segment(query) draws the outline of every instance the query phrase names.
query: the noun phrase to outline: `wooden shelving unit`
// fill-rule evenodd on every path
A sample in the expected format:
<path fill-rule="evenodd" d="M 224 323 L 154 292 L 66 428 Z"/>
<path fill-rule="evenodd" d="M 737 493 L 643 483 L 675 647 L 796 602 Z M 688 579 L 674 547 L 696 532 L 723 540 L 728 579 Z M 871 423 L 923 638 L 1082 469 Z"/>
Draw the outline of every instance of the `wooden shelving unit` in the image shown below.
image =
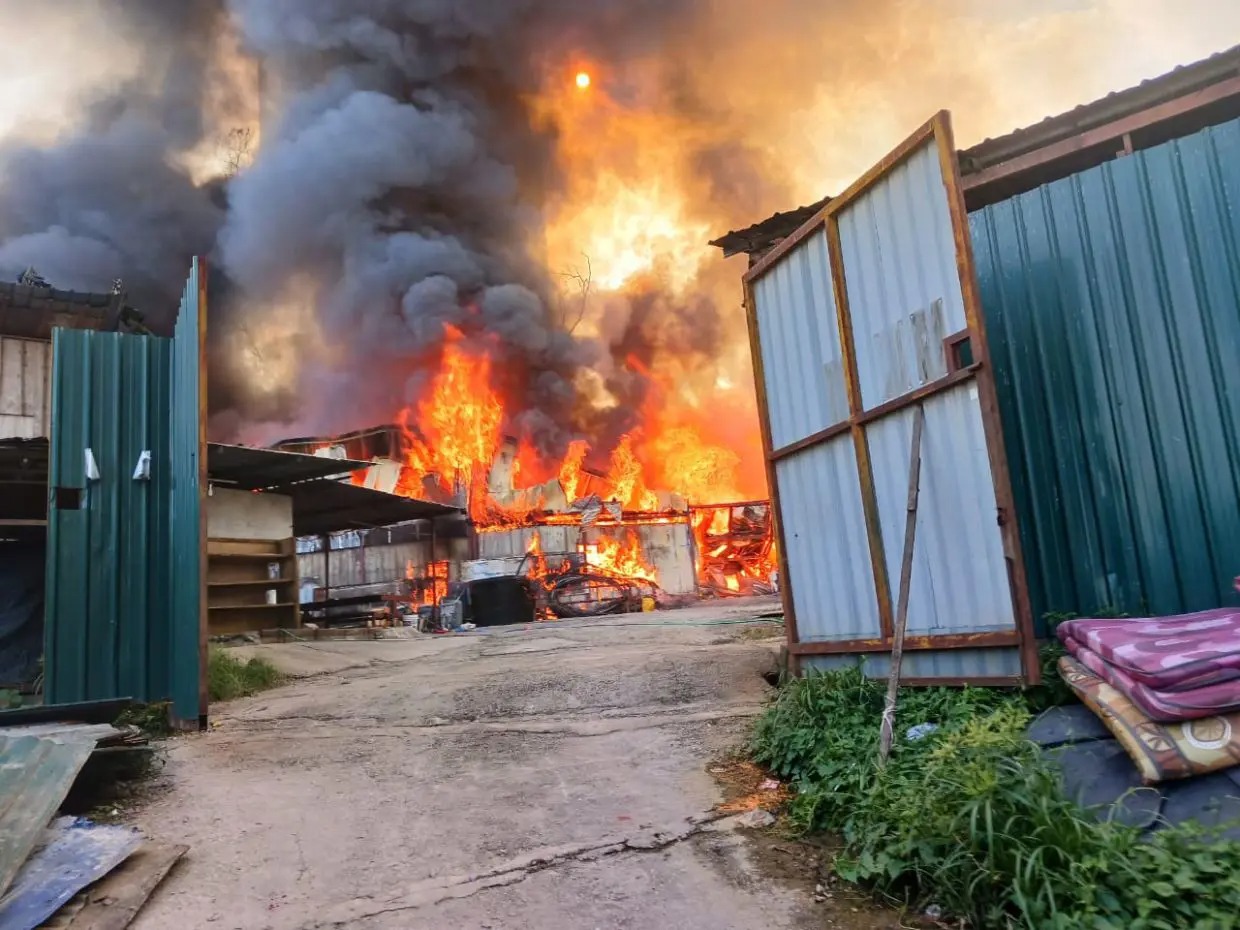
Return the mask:
<path fill-rule="evenodd" d="M 210 636 L 300 626 L 299 583 L 295 539 L 281 540 L 209 539 L 208 544 L 207 599 Z M 268 603 L 268 590 L 276 590 L 276 603 Z"/>

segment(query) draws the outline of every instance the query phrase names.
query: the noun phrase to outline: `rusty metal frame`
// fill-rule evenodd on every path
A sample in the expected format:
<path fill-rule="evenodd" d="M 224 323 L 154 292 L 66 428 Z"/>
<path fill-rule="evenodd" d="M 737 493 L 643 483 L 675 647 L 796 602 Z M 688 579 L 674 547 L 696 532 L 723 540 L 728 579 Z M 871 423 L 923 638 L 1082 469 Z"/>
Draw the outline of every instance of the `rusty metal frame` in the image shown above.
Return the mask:
<path fill-rule="evenodd" d="M 786 619 L 789 658 L 793 672 L 798 672 L 801 656 L 879 653 L 891 651 L 893 635 L 893 609 L 866 426 L 969 380 L 977 386 L 1015 620 L 1015 630 L 912 637 L 905 641 L 907 650 L 1019 647 L 1024 683 L 1037 683 L 1041 675 L 1028 591 L 987 340 L 979 299 L 961 177 L 949 113 L 941 110 L 848 188 L 748 269 L 743 278 L 744 300 L 774 524 L 779 548 L 780 588 Z M 931 140 L 935 141 L 947 197 L 967 328 L 944 341 L 944 352 L 949 351 L 948 341 L 970 339 L 973 363 L 963 368 L 949 363 L 949 374 L 869 409 L 864 407 L 847 291 L 838 216 L 863 194 Z M 845 434 L 851 434 L 855 452 L 881 638 L 822 642 L 800 642 L 793 593 L 795 581 L 788 571 L 776 462 Z M 849 412 L 849 418 L 776 450 L 773 446 L 753 284 L 788 253 L 810 237 L 820 233 L 826 236 Z M 994 679 L 1012 685 L 1014 679 Z"/>

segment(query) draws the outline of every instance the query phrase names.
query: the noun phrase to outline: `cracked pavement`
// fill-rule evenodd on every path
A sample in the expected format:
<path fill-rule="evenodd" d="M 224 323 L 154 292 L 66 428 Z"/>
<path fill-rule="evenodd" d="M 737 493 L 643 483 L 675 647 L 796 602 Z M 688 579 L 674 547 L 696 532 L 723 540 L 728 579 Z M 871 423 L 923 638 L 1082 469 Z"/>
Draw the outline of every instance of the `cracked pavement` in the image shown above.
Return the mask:
<path fill-rule="evenodd" d="M 156 839 L 190 844 L 191 852 L 138 916 L 136 930 L 212 928 L 246 930 L 469 928 L 799 928 L 819 925 L 806 894 L 759 875 L 733 819 L 713 812 L 721 796 L 705 769 L 710 757 L 739 744 L 770 693 L 762 675 L 773 670 L 779 640 L 739 640 L 740 621 L 772 608 L 769 602 L 511 628 L 470 636 L 252 647 L 301 679 L 272 692 L 214 708 L 211 732 L 172 741 L 162 790 L 138 813 L 139 826 Z"/>

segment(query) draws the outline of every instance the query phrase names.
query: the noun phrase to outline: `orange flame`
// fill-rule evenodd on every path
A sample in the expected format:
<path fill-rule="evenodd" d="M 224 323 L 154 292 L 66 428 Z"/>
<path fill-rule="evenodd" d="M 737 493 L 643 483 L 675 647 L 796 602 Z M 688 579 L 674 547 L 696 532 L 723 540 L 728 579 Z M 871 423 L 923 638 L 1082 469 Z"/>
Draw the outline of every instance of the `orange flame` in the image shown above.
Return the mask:
<path fill-rule="evenodd" d="M 624 535 L 623 540 L 609 536 L 599 539 L 597 543 L 583 547 L 587 564 L 599 569 L 629 578 L 635 578 L 657 583 L 657 571 L 645 561 L 638 538 L 634 531 L 628 530 Z"/>
<path fill-rule="evenodd" d="M 655 511 L 659 509 L 658 495 L 648 490 L 643 482 L 643 466 L 633 452 L 633 439 L 631 435 L 624 435 L 612 453 L 608 481 L 611 490 L 609 496 L 627 509 L 641 511 Z"/>
<path fill-rule="evenodd" d="M 576 500 L 582 477 L 582 466 L 590 446 L 583 440 L 575 440 L 570 444 L 559 470 L 559 481 L 570 506 Z"/>
<path fill-rule="evenodd" d="M 469 490 L 471 501 L 485 502 L 485 473 L 499 446 L 503 407 L 491 384 L 491 361 L 487 354 L 469 351 L 464 345 L 462 332 L 446 325 L 442 358 L 430 392 L 417 406 L 416 431 L 410 424 L 411 409 L 404 409 L 397 420 L 406 437 L 405 465 L 412 476 L 403 476 L 401 492 L 409 496 L 422 496 L 416 491 L 429 477 L 449 492 L 462 485 Z"/>

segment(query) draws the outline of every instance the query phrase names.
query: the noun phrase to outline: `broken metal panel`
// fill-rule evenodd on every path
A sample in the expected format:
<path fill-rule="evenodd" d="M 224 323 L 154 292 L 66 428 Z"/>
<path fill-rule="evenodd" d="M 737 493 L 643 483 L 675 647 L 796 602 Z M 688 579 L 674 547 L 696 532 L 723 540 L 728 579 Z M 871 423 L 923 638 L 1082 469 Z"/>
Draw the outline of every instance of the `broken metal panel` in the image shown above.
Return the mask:
<path fill-rule="evenodd" d="M 0 895 L 7 891 L 39 840 L 44 829 L 68 793 L 78 773 L 95 748 L 95 738 L 59 740 L 37 737 L 0 735 Z"/>
<path fill-rule="evenodd" d="M 948 374 L 942 340 L 967 326 L 952 227 L 937 146 L 932 143 L 922 146 L 838 213 L 841 248 L 863 408 L 870 409 Z"/>
<path fill-rule="evenodd" d="M 864 639 L 880 636 L 879 616 L 866 544 L 866 526 L 861 504 L 857 466 L 851 436 L 847 434 L 786 457 L 774 464 L 781 495 L 781 512 L 788 570 L 796 600 L 800 642 Z"/>
<path fill-rule="evenodd" d="M 70 817 L 61 817 L 48 830 L 45 842 L 25 864 L 9 891 L 0 901 L 0 930 L 36 930 L 82 889 L 107 875 L 142 844 L 142 835 L 132 828 L 112 825 L 100 825 Z"/>
<path fill-rule="evenodd" d="M 765 382 L 772 446 L 778 450 L 848 418 L 848 406 L 825 234 L 819 228 L 754 285 L 755 309 L 760 340 L 761 361 L 757 368 Z"/>
<path fill-rule="evenodd" d="M 911 414 L 919 406 L 926 410 L 926 453 L 912 567 L 912 616 L 907 651 L 957 651 L 947 682 L 989 679 L 988 661 L 969 665 L 967 658 L 981 649 L 1019 650 L 1021 675 L 1034 682 L 1040 675 L 983 323 L 973 273 L 970 241 L 948 113 L 939 113 L 824 209 L 820 223 L 808 223 L 751 267 L 744 277 L 768 468 L 777 511 L 790 651 L 795 656 L 885 653 L 892 648 L 903 531 L 908 516 L 909 442 Z M 796 320 L 798 314 L 816 315 L 818 333 L 838 329 L 848 403 L 847 417 L 813 433 L 778 433 L 782 398 L 803 397 L 811 407 L 822 402 L 821 379 L 804 371 L 787 386 L 766 368 L 775 357 L 763 343 L 780 329 L 769 319 L 779 314 Z M 814 288 L 779 288 L 788 267 L 796 281 L 800 254 L 825 238 L 833 301 L 822 300 Z"/>
<path fill-rule="evenodd" d="M 1016 623 L 1001 539 L 995 520 L 996 506 L 975 383 L 967 382 L 924 400 L 925 419 L 921 455 L 920 493 L 907 625 L 909 635 L 963 634 L 1014 629 Z M 915 408 L 909 407 L 866 426 L 891 595 L 894 602 L 899 582 L 908 488 L 908 457 Z"/>

